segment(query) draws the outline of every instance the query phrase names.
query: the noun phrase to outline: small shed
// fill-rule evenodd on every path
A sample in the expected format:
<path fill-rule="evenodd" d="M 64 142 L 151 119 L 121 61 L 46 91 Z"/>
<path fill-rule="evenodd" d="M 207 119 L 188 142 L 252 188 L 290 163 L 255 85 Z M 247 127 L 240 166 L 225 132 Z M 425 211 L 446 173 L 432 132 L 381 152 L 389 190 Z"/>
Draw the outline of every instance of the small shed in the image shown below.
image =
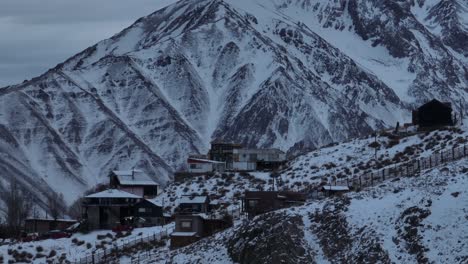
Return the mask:
<path fill-rule="evenodd" d="M 347 186 L 335 185 L 325 185 L 323 186 L 322 187 L 322 191 L 328 194 L 329 195 L 335 195 L 345 193 L 350 191 L 349 187 Z"/>
<path fill-rule="evenodd" d="M 182 247 L 188 245 L 197 241 L 203 237 L 206 237 L 232 226 L 232 221 L 222 218 L 216 218 L 212 216 L 210 217 L 206 214 L 201 213 L 199 214 L 177 214 L 175 217 L 175 229 L 171 236 L 171 248 L 175 248 Z"/>
<path fill-rule="evenodd" d="M 435 99 L 434 99 L 421 106 L 416 110 L 413 111 L 412 116 L 412 121 L 414 125 L 419 125 L 420 128 L 436 127 L 443 126 L 449 126 L 453 125 L 452 112 L 452 108 L 451 103 L 447 102 L 441 102 Z"/>

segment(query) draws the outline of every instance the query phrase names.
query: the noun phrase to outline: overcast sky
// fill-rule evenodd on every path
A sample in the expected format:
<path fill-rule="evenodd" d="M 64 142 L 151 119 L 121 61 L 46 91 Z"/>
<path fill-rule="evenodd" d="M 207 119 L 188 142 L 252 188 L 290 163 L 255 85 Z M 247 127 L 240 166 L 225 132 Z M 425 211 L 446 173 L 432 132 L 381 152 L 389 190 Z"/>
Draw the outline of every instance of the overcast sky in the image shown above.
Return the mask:
<path fill-rule="evenodd" d="M 108 38 L 130 25 L 136 20 L 161 8 L 177 0 L 0 0 L 0 87 L 21 82 L 41 74 L 75 54 L 103 39 Z"/>

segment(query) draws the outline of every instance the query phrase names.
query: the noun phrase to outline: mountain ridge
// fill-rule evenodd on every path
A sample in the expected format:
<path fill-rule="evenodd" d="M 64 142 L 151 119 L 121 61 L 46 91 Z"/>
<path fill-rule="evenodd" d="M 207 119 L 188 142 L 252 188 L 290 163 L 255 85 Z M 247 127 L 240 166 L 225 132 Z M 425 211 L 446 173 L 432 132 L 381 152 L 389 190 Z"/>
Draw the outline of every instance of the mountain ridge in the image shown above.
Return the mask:
<path fill-rule="evenodd" d="M 24 83 L 0 89 L 1 117 L 0 149 L 4 154 L 0 159 L 5 174 L 19 174 L 22 184 L 43 199 L 50 190 L 67 191 L 66 200 L 70 203 L 86 189 L 103 181 L 110 169 L 140 167 L 164 186 L 170 181 L 174 171 L 183 168 L 188 153 L 206 153 L 210 140 L 217 138 L 239 142 L 249 147 L 276 147 L 293 154 L 393 126 L 398 122 L 409 121 L 411 107 L 434 97 L 452 103 L 456 109 L 468 101 L 468 73 L 466 60 L 448 49 L 447 45 L 416 19 L 416 4 L 411 1 L 390 5 L 369 1 L 259 0 L 255 1 L 182 0 L 142 18 L 121 32 L 79 53 L 40 76 Z M 434 2 L 418 1 L 423 9 L 433 7 Z M 461 9 L 439 17 L 451 17 L 467 10 Z M 6 176 L 1 183 L 7 185 Z"/>

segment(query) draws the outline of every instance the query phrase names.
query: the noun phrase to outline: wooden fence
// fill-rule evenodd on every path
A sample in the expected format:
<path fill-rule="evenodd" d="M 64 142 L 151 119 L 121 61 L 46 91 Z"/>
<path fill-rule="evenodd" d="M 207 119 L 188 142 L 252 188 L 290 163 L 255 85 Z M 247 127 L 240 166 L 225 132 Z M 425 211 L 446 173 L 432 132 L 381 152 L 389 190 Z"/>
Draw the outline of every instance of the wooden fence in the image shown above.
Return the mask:
<path fill-rule="evenodd" d="M 331 186 L 346 186 L 353 190 L 359 190 L 363 188 L 373 186 L 387 180 L 397 178 L 418 175 L 423 170 L 434 168 L 463 158 L 468 156 L 468 145 L 465 145 L 435 153 L 428 157 L 416 159 L 411 161 L 392 166 L 388 166 L 384 168 L 363 174 L 358 176 L 354 176 L 343 179 L 338 179 L 329 184 Z M 310 198 L 315 198 L 319 199 L 325 197 L 324 193 L 319 193 L 319 190 L 317 186 L 306 189 L 306 193 L 308 193 Z"/>
<path fill-rule="evenodd" d="M 152 243 L 159 242 L 167 238 L 169 234 L 169 230 L 165 229 L 158 233 L 154 233 L 145 237 L 143 236 L 137 238 L 129 239 L 128 240 L 124 239 L 120 242 L 114 242 L 113 244 L 107 245 L 106 244 L 107 248 L 99 249 L 88 255 L 84 257 L 71 262 L 73 264 L 89 264 L 112 263 L 114 255 L 118 255 L 120 256 L 117 252 L 123 251 L 127 249 L 131 248 L 143 243 Z"/>

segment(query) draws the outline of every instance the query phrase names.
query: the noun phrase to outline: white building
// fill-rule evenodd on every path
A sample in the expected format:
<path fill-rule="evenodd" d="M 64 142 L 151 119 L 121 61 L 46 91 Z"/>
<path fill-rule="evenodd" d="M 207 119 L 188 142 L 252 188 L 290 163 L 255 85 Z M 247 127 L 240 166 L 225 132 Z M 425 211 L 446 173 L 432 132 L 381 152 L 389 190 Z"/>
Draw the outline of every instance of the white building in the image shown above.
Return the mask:
<path fill-rule="evenodd" d="M 205 159 L 193 158 L 189 158 L 187 161 L 190 173 L 197 173 L 218 172 L 223 172 L 226 168 L 226 163 L 224 162 L 216 161 Z"/>
<path fill-rule="evenodd" d="M 259 165 L 271 165 L 278 164 L 282 163 L 286 161 L 286 154 L 282 151 L 278 149 L 233 149 L 233 170 L 248 171 L 256 170 Z"/>

